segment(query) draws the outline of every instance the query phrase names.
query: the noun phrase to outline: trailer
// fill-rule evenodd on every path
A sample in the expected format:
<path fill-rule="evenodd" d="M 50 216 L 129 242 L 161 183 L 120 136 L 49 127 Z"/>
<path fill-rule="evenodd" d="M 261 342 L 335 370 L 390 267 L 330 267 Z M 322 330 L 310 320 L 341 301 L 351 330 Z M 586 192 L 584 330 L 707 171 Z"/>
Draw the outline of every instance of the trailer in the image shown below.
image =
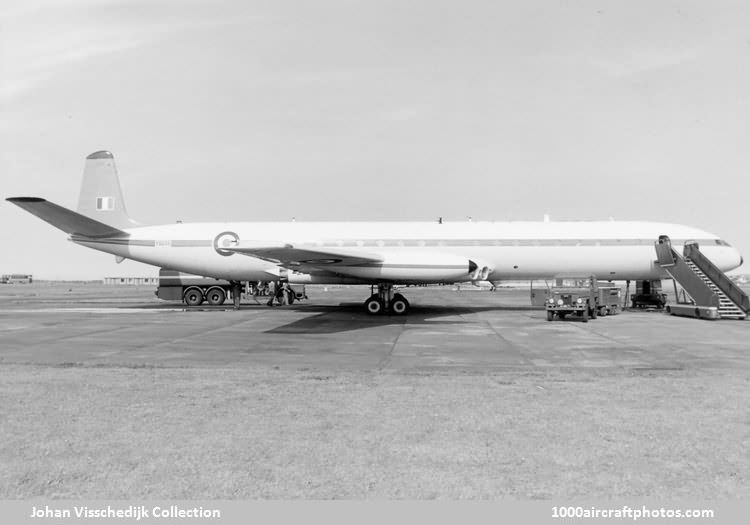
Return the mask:
<path fill-rule="evenodd" d="M 199 306 L 205 302 L 211 305 L 222 305 L 232 294 L 233 283 L 227 280 L 189 274 L 161 268 L 159 272 L 159 283 L 155 293 L 158 298 L 168 301 L 181 301 L 190 306 Z M 307 298 L 304 285 L 288 286 L 290 292 L 286 301 L 291 304 L 296 300 Z M 253 283 L 248 286 L 248 292 L 253 295 L 267 295 L 268 283 Z"/>

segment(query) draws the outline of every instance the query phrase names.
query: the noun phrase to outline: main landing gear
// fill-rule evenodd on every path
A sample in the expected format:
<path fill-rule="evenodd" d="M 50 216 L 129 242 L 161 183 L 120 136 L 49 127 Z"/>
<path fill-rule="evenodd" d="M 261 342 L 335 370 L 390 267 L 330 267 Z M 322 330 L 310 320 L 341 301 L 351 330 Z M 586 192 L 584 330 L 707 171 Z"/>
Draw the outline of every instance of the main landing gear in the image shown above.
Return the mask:
<path fill-rule="evenodd" d="M 393 293 L 393 284 L 378 284 L 376 294 L 373 287 L 373 294 L 365 301 L 364 305 L 368 314 L 375 315 L 381 314 L 389 312 L 395 315 L 404 315 L 408 313 L 410 305 L 407 299 L 398 293 Z"/>

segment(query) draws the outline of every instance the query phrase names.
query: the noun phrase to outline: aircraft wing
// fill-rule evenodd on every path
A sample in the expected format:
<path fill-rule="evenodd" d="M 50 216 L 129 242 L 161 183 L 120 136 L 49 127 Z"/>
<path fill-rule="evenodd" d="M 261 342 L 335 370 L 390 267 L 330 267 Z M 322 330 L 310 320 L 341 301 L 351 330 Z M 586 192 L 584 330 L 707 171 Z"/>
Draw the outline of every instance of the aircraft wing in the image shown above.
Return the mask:
<path fill-rule="evenodd" d="M 466 256 L 438 251 L 432 252 L 416 252 L 412 250 L 393 250 L 380 253 L 353 251 L 346 248 L 323 248 L 319 250 L 313 247 L 296 248 L 290 244 L 274 246 L 253 246 L 238 244 L 234 246 L 225 246 L 223 250 L 263 259 L 286 268 L 309 274 L 335 274 L 361 280 L 365 282 L 436 282 L 470 280 L 478 269 L 478 265 Z"/>
<path fill-rule="evenodd" d="M 346 267 L 366 265 L 376 265 L 383 262 L 383 258 L 375 254 L 350 253 L 345 250 L 318 250 L 306 248 L 296 248 L 292 245 L 288 244 L 281 246 L 264 246 L 244 247 L 240 245 L 232 247 L 226 247 L 225 250 L 269 261 L 287 268 L 303 272 L 324 269 L 328 271 L 336 272 L 336 267 Z"/>

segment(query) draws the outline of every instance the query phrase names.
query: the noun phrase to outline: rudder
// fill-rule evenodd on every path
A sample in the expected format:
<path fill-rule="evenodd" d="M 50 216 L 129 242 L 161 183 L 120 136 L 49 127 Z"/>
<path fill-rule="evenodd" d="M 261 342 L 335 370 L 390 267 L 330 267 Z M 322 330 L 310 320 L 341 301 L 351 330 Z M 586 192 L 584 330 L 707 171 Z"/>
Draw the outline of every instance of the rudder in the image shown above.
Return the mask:
<path fill-rule="evenodd" d="M 108 151 L 98 151 L 86 156 L 85 165 L 77 209 L 77 213 L 119 229 L 126 229 L 140 225 L 131 219 L 127 213 L 113 155 Z"/>

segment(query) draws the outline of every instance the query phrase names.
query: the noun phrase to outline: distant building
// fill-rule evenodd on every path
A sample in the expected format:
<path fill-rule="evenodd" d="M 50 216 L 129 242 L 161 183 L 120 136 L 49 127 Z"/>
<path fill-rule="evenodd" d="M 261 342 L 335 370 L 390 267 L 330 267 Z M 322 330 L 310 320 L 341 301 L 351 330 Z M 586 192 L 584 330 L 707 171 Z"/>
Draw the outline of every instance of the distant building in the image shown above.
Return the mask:
<path fill-rule="evenodd" d="M 117 285 L 127 285 L 131 286 L 146 285 L 158 285 L 158 277 L 103 277 L 103 284 L 112 286 Z"/>
<path fill-rule="evenodd" d="M 30 284 L 33 282 L 32 275 L 28 274 L 5 274 L 0 277 L 0 283 L 5 284 Z"/>

